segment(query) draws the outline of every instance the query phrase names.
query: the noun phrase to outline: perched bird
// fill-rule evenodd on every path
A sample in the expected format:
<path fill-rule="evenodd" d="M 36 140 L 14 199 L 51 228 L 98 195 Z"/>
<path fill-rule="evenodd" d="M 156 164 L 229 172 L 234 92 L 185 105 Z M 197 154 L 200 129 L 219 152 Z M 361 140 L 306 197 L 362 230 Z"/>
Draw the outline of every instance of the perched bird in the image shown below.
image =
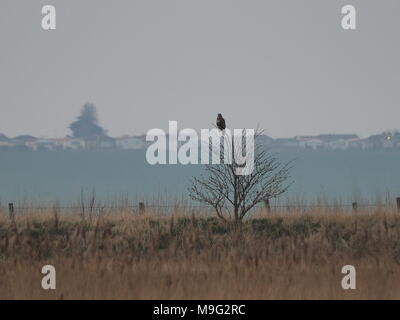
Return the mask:
<path fill-rule="evenodd" d="M 222 116 L 221 113 L 218 113 L 218 115 L 216 121 L 217 128 L 222 131 L 223 130 L 225 130 L 226 126 L 225 120 Z"/>

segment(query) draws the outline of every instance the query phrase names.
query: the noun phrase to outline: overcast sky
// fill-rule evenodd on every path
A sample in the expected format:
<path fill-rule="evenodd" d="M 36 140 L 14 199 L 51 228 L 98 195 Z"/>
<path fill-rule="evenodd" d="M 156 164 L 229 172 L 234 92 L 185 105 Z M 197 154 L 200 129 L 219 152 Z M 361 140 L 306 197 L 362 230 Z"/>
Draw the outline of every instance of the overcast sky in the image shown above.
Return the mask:
<path fill-rule="evenodd" d="M 83 0 L 54 1 L 24 0 L 0 0 L 0 131 L 11 136 L 27 133 L 39 136 L 60 137 L 69 134 L 68 125 L 77 116 L 82 105 L 88 100 L 97 106 L 100 122 L 112 136 L 143 133 L 152 128 L 167 128 L 169 120 L 177 120 L 181 128 L 188 127 L 197 129 L 210 127 L 219 111 L 223 114 L 231 128 L 253 128 L 258 125 L 273 137 L 287 137 L 297 135 L 325 133 L 356 133 L 362 136 L 400 127 L 400 0 L 354 0 L 290 0 L 140 0 Z M 41 7 L 52 3 L 57 9 L 57 29 L 52 31 L 41 30 Z M 341 28 L 341 6 L 353 4 L 357 10 L 357 31 L 346 31 Z"/>

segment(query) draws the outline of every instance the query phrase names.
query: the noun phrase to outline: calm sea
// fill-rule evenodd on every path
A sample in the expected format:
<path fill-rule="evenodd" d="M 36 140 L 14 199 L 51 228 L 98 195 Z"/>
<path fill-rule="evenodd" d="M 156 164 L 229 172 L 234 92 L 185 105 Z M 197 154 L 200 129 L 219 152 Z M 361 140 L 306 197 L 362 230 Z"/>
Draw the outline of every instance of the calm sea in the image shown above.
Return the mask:
<path fill-rule="evenodd" d="M 157 199 L 186 199 L 190 177 L 200 175 L 204 168 L 200 165 L 160 165 L 152 166 L 146 163 L 144 151 L 131 151 L 127 152 L 0 152 L 0 200 L 3 204 L 11 201 L 46 202 L 58 201 L 69 202 L 78 200 L 83 189 L 86 194 L 94 189 L 98 200 L 109 201 L 123 197 L 133 200 L 143 199 L 150 201 Z M 361 199 L 369 201 L 384 200 L 386 196 L 400 196 L 400 151 L 312 151 L 290 152 L 286 151 L 276 154 L 283 162 L 295 159 L 292 177 L 294 183 L 287 194 L 281 199 L 302 199 L 306 201 L 315 201 L 319 199 L 337 200 L 345 202 Z"/>

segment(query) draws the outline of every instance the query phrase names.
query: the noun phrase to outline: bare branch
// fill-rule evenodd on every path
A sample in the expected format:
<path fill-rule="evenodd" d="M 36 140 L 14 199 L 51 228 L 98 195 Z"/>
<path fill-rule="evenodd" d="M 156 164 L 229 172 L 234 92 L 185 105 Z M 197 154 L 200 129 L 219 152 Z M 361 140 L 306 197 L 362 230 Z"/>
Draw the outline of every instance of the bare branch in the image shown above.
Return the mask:
<path fill-rule="evenodd" d="M 263 132 L 257 129 L 255 136 L 254 151 L 254 169 L 252 173 L 248 175 L 238 175 L 237 170 L 240 166 L 234 161 L 246 151 L 246 139 L 243 139 L 238 145 L 233 138 L 231 143 L 223 143 L 219 155 L 210 147 L 211 152 L 214 152 L 214 156 L 220 158 L 220 164 L 210 164 L 205 166 L 205 175 L 202 175 L 198 178 L 193 178 L 191 186 L 189 190 L 191 199 L 211 206 L 215 209 L 217 216 L 227 222 L 233 213 L 235 222 L 240 222 L 245 216 L 250 211 L 258 204 L 267 199 L 275 198 L 286 192 L 291 184 L 287 182 L 290 177 L 290 171 L 293 165 L 293 161 L 283 164 L 280 163 L 276 155 L 268 153 L 264 146 L 259 143 L 259 138 Z M 230 162 L 223 158 L 225 154 L 231 155 Z M 226 146 L 230 150 L 223 150 Z"/>

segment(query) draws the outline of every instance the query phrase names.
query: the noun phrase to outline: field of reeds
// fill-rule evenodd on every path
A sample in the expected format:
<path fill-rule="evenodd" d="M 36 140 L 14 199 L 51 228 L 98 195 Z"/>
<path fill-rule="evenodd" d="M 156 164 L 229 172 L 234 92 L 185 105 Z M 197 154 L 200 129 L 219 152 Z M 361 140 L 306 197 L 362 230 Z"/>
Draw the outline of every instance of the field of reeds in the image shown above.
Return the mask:
<path fill-rule="evenodd" d="M 400 299 L 400 214 L 393 208 L 371 208 L 355 212 L 326 212 L 316 209 L 305 212 L 261 212 L 244 221 L 240 230 L 234 229 L 210 215 L 200 211 L 188 213 L 180 212 L 170 215 L 163 215 L 150 212 L 141 215 L 126 211 L 106 211 L 96 214 L 84 216 L 79 212 L 62 214 L 53 209 L 43 212 L 27 212 L 10 217 L 7 212 L 0 213 L 0 299 L 282 299 Z M 41 267 L 51 263 L 56 269 L 56 290 L 43 290 L 41 286 Z M 341 270 L 344 265 L 355 265 L 357 290 L 343 290 L 341 286 L 342 275 Z"/>

